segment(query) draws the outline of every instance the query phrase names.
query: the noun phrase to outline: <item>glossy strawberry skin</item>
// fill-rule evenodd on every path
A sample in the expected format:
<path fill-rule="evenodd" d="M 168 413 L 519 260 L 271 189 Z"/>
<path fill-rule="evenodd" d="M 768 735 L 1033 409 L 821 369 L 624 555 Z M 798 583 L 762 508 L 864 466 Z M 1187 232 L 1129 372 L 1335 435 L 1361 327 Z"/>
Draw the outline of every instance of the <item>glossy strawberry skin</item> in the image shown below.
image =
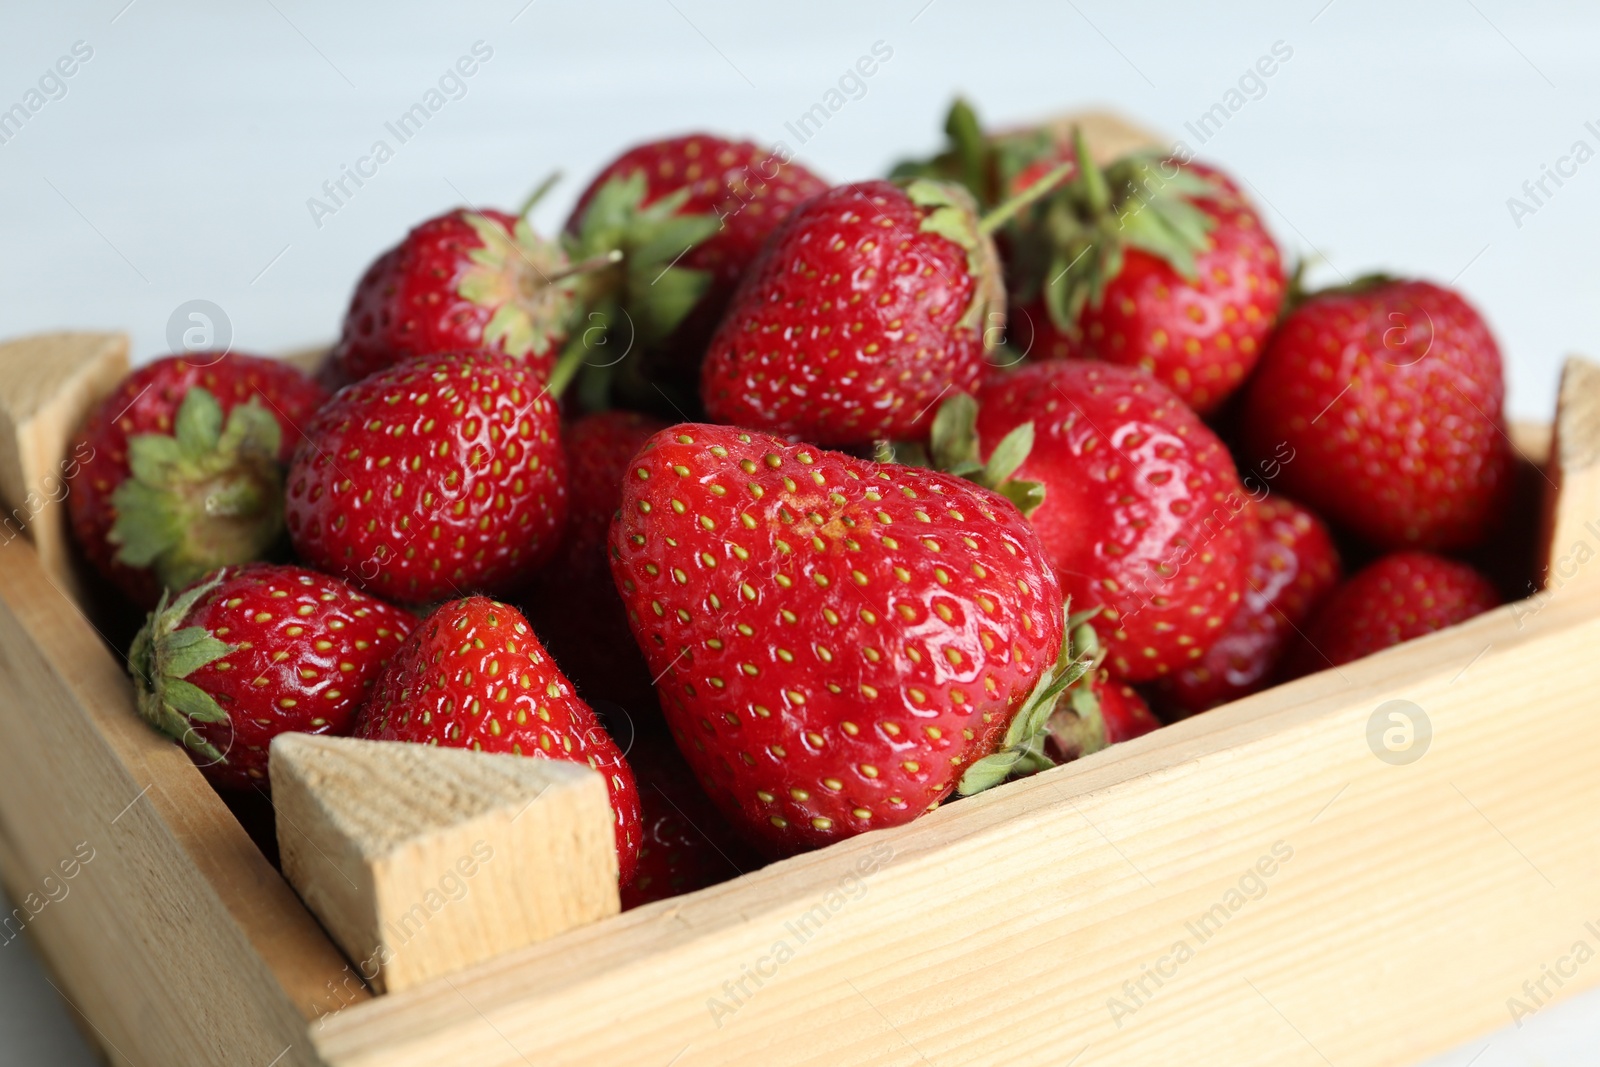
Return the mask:
<path fill-rule="evenodd" d="M 1306 628 L 1304 641 L 1298 644 L 1286 662 L 1286 676 L 1294 677 L 1345 664 L 1392 646 L 1459 623 L 1499 605 L 1501 599 L 1491 582 L 1467 565 L 1426 552 L 1406 551 L 1385 556 L 1356 573 L 1326 599 Z"/>
<path fill-rule="evenodd" d="M 182 625 L 202 628 L 236 650 L 190 673 L 185 679 L 211 695 L 228 715 L 227 722 L 191 724 L 196 734 L 223 754 L 220 762 L 191 751 L 191 756 L 214 786 L 233 789 L 268 788 L 268 748 L 273 737 L 286 732 L 342 735 L 351 732 L 359 706 L 367 698 L 384 665 L 414 628 L 414 616 L 353 588 L 334 577 L 294 566 L 259 564 L 217 572 L 221 582 L 192 608 Z"/>
<path fill-rule="evenodd" d="M 357 285 L 326 372 L 335 385 L 358 381 L 405 358 L 442 352 L 483 348 L 506 352 L 504 340 L 485 336 L 497 307 L 475 302 L 462 293 L 464 279 L 475 269 L 474 253 L 482 254 L 486 243 L 469 219 L 485 218 L 509 235 L 515 235 L 518 219 L 499 211 L 457 209 L 418 224 L 399 244 L 383 253 L 367 268 Z M 566 334 L 562 330 L 522 355 L 539 381 L 547 377 Z M 548 253 L 527 253 L 520 265 L 526 270 L 526 286 L 566 264 L 564 257 L 552 247 Z"/>
<path fill-rule="evenodd" d="M 604 777 L 615 819 L 621 883 L 631 881 L 637 862 L 641 831 L 639 796 L 631 769 L 613 740 L 540 643 L 525 619 L 511 606 L 477 596 L 443 604 L 421 623 L 383 672 L 357 722 L 356 736 L 370 739 L 424 743 L 588 764 Z"/>
<path fill-rule="evenodd" d="M 703 791 L 669 737 L 641 739 L 627 754 L 638 784 L 643 817 L 642 837 L 637 874 L 622 890 L 622 907 L 626 910 L 723 882 L 760 867 L 763 862 L 737 834 Z"/>
<path fill-rule="evenodd" d="M 229 352 L 167 356 L 136 369 L 89 415 L 70 453 L 70 465 L 64 472 L 70 485 L 66 500 L 74 536 L 91 564 L 138 605 L 147 610 L 155 606 L 162 586 L 148 569 L 127 567 L 116 559 L 118 548 L 107 539 L 117 517 L 110 498 L 128 475 L 128 438 L 141 434 L 172 434 L 177 411 L 191 388 L 203 387 L 215 396 L 225 414 L 256 396 L 277 418 L 283 433 L 279 459 L 286 464 L 301 437 L 301 429 L 326 399 L 326 391 L 296 368 L 276 360 Z"/>
<path fill-rule="evenodd" d="M 1262 356 L 1286 290 L 1281 253 L 1252 206 L 1228 183 L 1219 183 L 1218 196 L 1196 200 L 1196 205 L 1214 222 L 1205 248 L 1196 258 L 1195 278 L 1186 280 L 1165 261 L 1138 248 L 1128 248 L 1121 271 L 1107 284 L 1101 300 L 1086 306 L 1079 320 L 1076 340 L 1055 327 L 1041 301 L 1031 304 L 1013 316 L 1021 347 L 1035 358 L 1088 358 L 1141 367 L 1153 374 L 1202 415 L 1213 413 L 1247 378 Z M 1191 168 L 1215 179 L 1217 172 L 1193 163 Z"/>
<path fill-rule="evenodd" d="M 1297 458 L 1283 466 L 1282 489 L 1379 548 L 1455 549 L 1475 545 L 1491 530 L 1510 481 L 1510 450 L 1501 425 L 1504 388 L 1499 349 L 1482 318 L 1455 292 L 1424 282 L 1392 282 L 1358 293 L 1327 293 L 1312 297 L 1284 321 L 1247 392 L 1241 418 L 1247 451 L 1264 458 L 1287 443 Z"/>
<path fill-rule="evenodd" d="M 795 210 L 773 234 L 713 338 L 702 369 L 701 398 L 711 419 L 829 445 L 865 444 L 879 438 L 913 439 L 926 436 L 938 398 L 951 389 L 971 389 L 985 367 L 986 293 L 999 279 L 974 276 L 967 250 L 947 237 L 920 229 L 929 213 L 893 182 L 869 181 L 834 187 Z M 988 260 L 996 257 L 984 237 Z"/>
<path fill-rule="evenodd" d="M 1140 736 L 1159 728 L 1161 724 L 1141 695 L 1128 684 L 1112 678 L 1096 679 L 1094 689 L 1105 722 L 1108 744 L 1114 744 Z"/>
<path fill-rule="evenodd" d="M 612 581 L 606 550 L 608 530 L 621 502 L 624 481 L 631 469 L 631 460 L 651 436 L 667 425 L 659 420 L 634 412 L 608 411 L 576 418 L 562 430 L 567 464 L 569 519 L 561 545 L 551 562 L 537 573 L 528 592 L 522 598 L 528 619 L 586 700 L 618 703 L 636 718 L 653 718 L 658 714 L 652 676 L 633 640 L 624 607 Z"/>
<path fill-rule="evenodd" d="M 683 255 L 678 265 L 710 273 L 711 286 L 665 346 L 693 371 L 738 284 L 756 258 L 767 236 L 798 204 L 826 190 L 828 184 L 802 165 L 752 142 L 729 140 L 702 132 L 641 144 L 624 152 L 601 171 L 581 195 L 565 228 L 575 234 L 583 214 L 598 189 L 610 180 L 640 173 L 647 180 L 643 207 L 687 187 L 689 195 L 677 213 L 684 215 L 713 215 L 722 221 L 721 229 Z"/>
<path fill-rule="evenodd" d="M 1257 529 L 1230 454 L 1214 434 L 1165 386 L 1138 369 L 1087 361 L 1046 361 L 992 374 L 978 393 L 980 445 L 985 455 L 1009 432 L 1028 421 L 1034 424 L 1034 448 L 1013 477 L 1045 485 L 1044 501 L 1029 518 L 1074 609 L 1103 608 L 1095 624 L 1107 649 L 1107 664 L 1116 675 L 1131 682 L 1147 681 L 1198 661 L 1238 609 Z"/>
<path fill-rule="evenodd" d="M 566 516 L 565 468 L 556 405 L 529 369 L 508 357 L 461 353 L 415 359 L 387 369 L 344 389 L 318 413 L 294 457 L 287 482 L 286 524 L 296 551 L 311 564 L 395 601 L 416 605 L 475 590 L 512 590 L 554 553 Z"/>
<path fill-rule="evenodd" d="M 1061 595 L 1033 534 L 1009 502 L 963 480 L 925 470 L 876 464 L 730 427 L 686 424 L 658 433 L 636 460 L 610 540 L 613 571 L 639 645 L 655 673 L 668 726 L 705 788 L 732 821 L 769 853 L 790 853 L 915 818 L 950 794 L 967 765 L 993 751 L 1029 689 L 1060 651 Z"/>
<path fill-rule="evenodd" d="M 1250 563 L 1243 603 L 1227 627 L 1201 660 L 1170 675 L 1162 684 L 1162 692 L 1183 712 L 1196 713 L 1240 698 L 1269 685 L 1280 658 L 1321 601 L 1333 590 L 1340 580 L 1340 557 L 1326 526 L 1313 512 L 1277 493 L 1252 504 L 1262 530 Z"/>

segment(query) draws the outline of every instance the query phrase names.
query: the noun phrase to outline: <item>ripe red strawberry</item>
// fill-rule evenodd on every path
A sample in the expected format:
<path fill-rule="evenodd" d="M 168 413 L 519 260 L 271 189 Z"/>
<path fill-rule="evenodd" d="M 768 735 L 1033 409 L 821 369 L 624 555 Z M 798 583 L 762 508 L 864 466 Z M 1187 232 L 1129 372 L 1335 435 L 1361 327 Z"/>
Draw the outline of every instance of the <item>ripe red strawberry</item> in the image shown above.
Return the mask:
<path fill-rule="evenodd" d="M 625 610 L 611 577 L 605 544 L 611 522 L 620 505 L 632 458 L 652 435 L 666 426 L 657 419 L 633 412 L 611 411 L 578 418 L 562 430 L 567 462 L 569 517 L 565 535 L 553 560 L 538 573 L 523 600 L 526 616 L 586 700 L 615 702 L 640 717 L 655 716 L 656 698 L 651 674 L 632 639 Z"/>
<path fill-rule="evenodd" d="M 1246 449 L 1254 456 L 1269 456 L 1286 444 L 1297 459 L 1284 465 L 1281 487 L 1336 523 L 1381 548 L 1461 549 L 1482 541 L 1499 515 L 1510 480 L 1510 453 L 1502 422 L 1504 387 L 1500 352 L 1483 319 L 1456 292 L 1425 282 L 1376 279 L 1312 296 L 1284 321 L 1246 395 L 1241 418 Z"/>
<path fill-rule="evenodd" d="M 762 861 L 738 836 L 696 782 L 692 772 L 668 738 L 642 740 L 627 753 L 638 783 L 643 817 L 642 841 L 637 872 L 632 882 L 621 890 L 624 910 L 717 884 L 762 866 Z"/>
<path fill-rule="evenodd" d="M 144 609 L 153 608 L 163 587 L 180 588 L 219 566 L 262 558 L 281 540 L 283 529 L 283 468 L 300 438 L 299 428 L 326 397 L 323 389 L 293 367 L 276 361 L 233 353 L 194 353 L 160 359 L 135 370 L 88 417 L 72 450 L 67 503 L 74 534 L 90 563 Z"/>
<path fill-rule="evenodd" d="M 1254 209 L 1231 181 L 1209 166 L 1137 152 L 1101 172 L 1092 165 L 1011 229 L 1017 289 L 1012 329 L 1018 347 L 1036 357 L 1091 358 L 1146 368 L 1202 415 L 1213 412 L 1242 384 L 1260 358 L 1286 292 L 1281 254 Z"/>
<path fill-rule="evenodd" d="M 950 390 L 973 387 L 1000 332 L 990 328 L 1003 320 L 1003 286 L 993 243 L 982 229 L 971 196 L 956 184 L 917 178 L 905 184 L 871 181 L 838 186 L 797 208 L 773 234 L 713 338 L 702 369 L 701 396 L 710 418 L 826 444 L 860 444 L 887 437 L 909 439 L 925 436 L 938 399 Z"/>
<path fill-rule="evenodd" d="M 268 789 L 268 752 L 272 738 L 282 733 L 347 734 L 383 665 L 413 629 L 414 617 L 326 575 L 288 565 L 259 564 L 218 570 L 170 601 L 164 598 L 135 639 L 129 656 L 141 717 L 183 744 L 207 778 L 218 788 Z"/>
<path fill-rule="evenodd" d="M 604 776 L 615 816 L 621 883 L 632 879 L 642 836 L 639 797 L 631 770 L 619 749 L 514 608 L 478 595 L 444 604 L 421 622 L 382 674 L 372 696 L 360 713 L 355 734 L 368 739 L 405 741 L 584 763 Z"/>
<path fill-rule="evenodd" d="M 1425 552 L 1407 551 L 1385 556 L 1358 572 L 1329 596 L 1305 629 L 1305 639 L 1291 653 L 1286 663 L 1286 676 L 1294 677 L 1347 663 L 1400 643 L 1462 622 L 1499 605 L 1501 599 L 1492 584 L 1469 566 Z"/>
<path fill-rule="evenodd" d="M 1010 503 L 964 480 L 935 472 L 869 462 L 729 427 L 687 424 L 658 433 L 636 459 L 610 539 L 613 571 L 637 639 L 659 681 L 663 712 L 682 752 L 729 819 L 773 853 L 791 853 L 875 828 L 906 823 L 949 796 L 974 762 L 989 756 L 1025 704 L 1051 703 L 1063 628 L 1060 592 L 1032 532 Z"/>
<path fill-rule="evenodd" d="M 1103 670 L 1092 676 L 1087 684 L 1076 688 L 1059 703 L 1049 720 L 1045 752 L 1055 763 L 1065 763 L 1117 743 L 1151 732 L 1162 725 L 1137 691 L 1127 684 L 1111 677 Z"/>
<path fill-rule="evenodd" d="M 538 237 L 527 222 L 498 211 L 455 210 L 421 223 L 372 263 L 356 286 L 328 371 L 337 384 L 357 381 L 410 356 L 483 348 L 526 360 L 537 381 L 545 380 L 577 314 L 575 277 L 562 274 L 571 265 L 561 244 Z"/>
<path fill-rule="evenodd" d="M 420 358 L 399 364 L 346 388 L 318 412 L 292 462 L 288 479 L 287 526 L 296 551 L 311 564 L 402 603 L 419 604 L 472 590 L 505 590 L 515 587 L 554 552 L 566 515 L 565 470 L 556 405 L 529 368 L 504 356 L 464 353 Z"/>
<path fill-rule="evenodd" d="M 1043 486 L 1043 499 L 1032 506 L 1029 518 L 1073 607 L 1104 609 L 1097 623 L 1112 673 L 1131 682 L 1147 681 L 1199 660 L 1237 611 L 1256 534 L 1254 517 L 1228 451 L 1211 431 L 1165 386 L 1138 369 L 1087 361 L 1067 360 L 1036 363 L 990 375 L 977 396 L 976 444 L 988 460 L 1008 435 L 1031 422 L 1031 449 L 1019 465 L 1008 465 L 1018 480 Z M 936 439 L 934 453 L 961 451 Z"/>
<path fill-rule="evenodd" d="M 1340 581 L 1339 554 L 1325 525 L 1311 511 L 1280 495 L 1270 495 L 1252 505 L 1262 529 L 1249 568 L 1242 605 L 1221 635 L 1201 659 L 1163 679 L 1162 691 L 1182 712 L 1195 713 L 1240 698 L 1269 685 L 1276 663 L 1317 606 Z"/>
<path fill-rule="evenodd" d="M 717 226 L 676 261 L 684 269 L 703 273 L 705 285 L 678 326 L 658 342 L 679 375 L 694 378 L 709 339 L 741 278 L 755 259 L 766 237 L 799 203 L 826 190 L 828 184 L 779 149 L 774 151 L 748 141 L 734 141 L 703 132 L 640 144 L 624 152 L 599 173 L 581 195 L 565 227 L 574 239 L 590 231 L 586 245 L 605 244 L 592 231 L 619 228 L 610 199 L 616 197 L 641 209 L 671 198 L 674 216 L 714 220 Z M 617 232 L 609 246 L 624 247 L 630 235 Z M 656 286 L 645 286 L 635 297 L 654 297 Z"/>

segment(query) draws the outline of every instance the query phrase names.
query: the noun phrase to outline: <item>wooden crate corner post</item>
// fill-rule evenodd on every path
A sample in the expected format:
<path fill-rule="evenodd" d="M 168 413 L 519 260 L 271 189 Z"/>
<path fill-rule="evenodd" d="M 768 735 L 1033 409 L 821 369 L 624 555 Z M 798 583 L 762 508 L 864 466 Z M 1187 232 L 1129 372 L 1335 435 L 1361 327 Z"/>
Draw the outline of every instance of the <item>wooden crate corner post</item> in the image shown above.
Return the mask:
<path fill-rule="evenodd" d="M 1544 524 L 1546 532 L 1545 589 L 1552 592 L 1578 581 L 1593 580 L 1600 568 L 1583 566 L 1600 545 L 1600 364 L 1577 355 L 1567 359 L 1562 375 L 1551 460 L 1553 483 L 1547 494 Z"/>
<path fill-rule="evenodd" d="M 271 777 L 284 874 L 373 988 L 383 993 L 408 988 L 620 911 L 612 814 L 601 775 L 574 763 L 392 742 L 287 734 L 271 743 Z"/>

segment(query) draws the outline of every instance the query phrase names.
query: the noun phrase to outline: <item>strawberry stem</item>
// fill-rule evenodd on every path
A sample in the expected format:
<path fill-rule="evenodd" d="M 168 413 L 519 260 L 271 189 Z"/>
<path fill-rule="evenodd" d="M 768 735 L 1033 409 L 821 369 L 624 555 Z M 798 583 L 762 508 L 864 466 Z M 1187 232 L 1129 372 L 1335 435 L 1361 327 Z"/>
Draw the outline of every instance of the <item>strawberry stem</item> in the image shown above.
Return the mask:
<path fill-rule="evenodd" d="M 1020 211 L 1052 191 L 1074 172 L 1077 164 L 1071 160 L 1057 166 L 1024 190 L 987 213 L 979 221 L 979 231 L 984 234 L 991 234 L 1004 225 Z"/>
<path fill-rule="evenodd" d="M 563 177 L 560 169 L 553 171 L 540 182 L 527 196 L 517 212 L 517 218 L 526 218 L 548 192 Z"/>
<path fill-rule="evenodd" d="M 544 284 L 549 285 L 573 277 L 600 271 L 622 261 L 625 254 L 621 249 L 614 249 L 571 264 L 561 270 L 553 272 L 544 278 Z"/>

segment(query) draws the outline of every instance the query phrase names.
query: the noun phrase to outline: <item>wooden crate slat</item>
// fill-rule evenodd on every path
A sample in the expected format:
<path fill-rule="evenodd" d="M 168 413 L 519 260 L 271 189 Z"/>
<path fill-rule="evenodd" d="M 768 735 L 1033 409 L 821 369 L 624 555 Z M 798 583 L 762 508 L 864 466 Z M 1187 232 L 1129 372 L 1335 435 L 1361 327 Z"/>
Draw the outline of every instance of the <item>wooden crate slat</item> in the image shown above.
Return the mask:
<path fill-rule="evenodd" d="M 331 1019 L 317 1046 L 335 1066 L 431 1063 L 451 1050 L 465 1062 L 666 1062 L 688 1045 L 695 1063 L 869 1063 L 915 1046 L 933 1062 L 1059 1062 L 1088 1045 L 1102 1062 L 1280 1063 L 1301 1044 L 1280 1011 L 1341 1065 L 1390 1063 L 1432 1052 L 1508 1020 L 1504 1001 L 1590 917 L 1600 921 L 1600 872 L 1591 844 L 1600 826 L 1600 729 L 1588 680 L 1567 668 L 1600 638 L 1594 606 L 1569 597 L 1526 619 L 1509 606 L 1466 625 L 1257 696 L 1037 777 L 946 808 L 904 828 L 867 835 L 701 893 L 652 906 L 487 964 L 452 982 L 379 999 Z M 1151 966 L 1279 840 L 1294 853 L 1160 994 L 1115 1025 L 1106 1001 Z M 794 934 L 788 927 L 874 863 L 860 889 L 731 1016 L 715 1006 L 734 1002 L 723 986 Z M 1433 719 L 1433 747 L 1412 766 L 1389 766 L 1367 747 L 1368 718 L 1390 698 L 1413 700 Z M 1235 1037 L 1217 1048 L 1196 1048 L 1196 1029 Z M 1396 888 L 1438 884 L 1437 900 L 1398 892 Z M 1538 730 L 1524 729 L 1517 716 L 1538 714 Z M 1500 836 L 1502 832 L 1537 864 L 1536 871 Z M 1564 990 L 1600 981 L 1600 968 Z"/>

